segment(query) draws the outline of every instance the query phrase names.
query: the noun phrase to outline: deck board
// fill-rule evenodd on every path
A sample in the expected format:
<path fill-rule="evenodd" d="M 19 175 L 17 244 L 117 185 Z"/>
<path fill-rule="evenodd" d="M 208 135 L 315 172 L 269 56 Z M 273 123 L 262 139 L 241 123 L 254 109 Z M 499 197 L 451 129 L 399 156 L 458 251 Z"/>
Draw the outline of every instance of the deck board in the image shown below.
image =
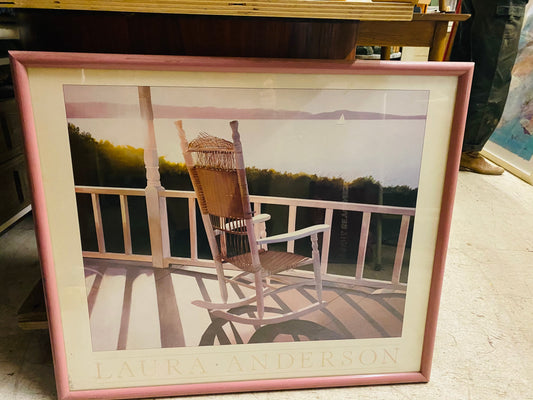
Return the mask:
<path fill-rule="evenodd" d="M 177 297 L 177 303 L 180 315 L 183 321 L 196 321 L 195 323 L 183 324 L 185 346 L 197 346 L 204 331 L 206 326 L 210 324 L 211 320 L 208 313 L 191 304 L 191 300 L 202 299 L 201 291 L 197 284 L 196 277 L 176 274 L 171 274 L 172 283 Z"/>
<path fill-rule="evenodd" d="M 123 300 L 126 278 L 127 268 L 111 267 L 106 269 L 102 276 L 102 280 L 95 298 L 90 319 L 91 334 L 93 350 L 96 351 L 117 350 L 122 315 Z"/>
<path fill-rule="evenodd" d="M 178 347 L 185 346 L 183 327 L 184 325 L 178 307 L 178 300 L 173 286 L 171 272 L 167 269 L 155 269 L 155 279 L 158 313 L 160 324 L 160 335 L 162 347 Z"/>
<path fill-rule="evenodd" d="M 155 348 L 161 347 L 160 327 L 156 289 L 154 274 L 154 270 L 145 269 L 136 271 L 132 284 L 131 309 L 128 325 L 128 332 L 126 344 L 126 349 L 132 349 Z"/>

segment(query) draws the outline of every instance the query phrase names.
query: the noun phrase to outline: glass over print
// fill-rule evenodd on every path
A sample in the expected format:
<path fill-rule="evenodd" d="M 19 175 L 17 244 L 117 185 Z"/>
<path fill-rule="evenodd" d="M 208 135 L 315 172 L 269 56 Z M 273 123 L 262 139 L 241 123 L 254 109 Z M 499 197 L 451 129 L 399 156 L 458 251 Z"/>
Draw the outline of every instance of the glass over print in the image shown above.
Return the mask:
<path fill-rule="evenodd" d="M 25 136 L 34 190 L 36 219 L 47 292 L 60 398 L 157 396 L 251 390 L 425 381 L 429 376 L 436 318 L 463 123 L 471 72 L 471 64 L 346 63 L 42 53 L 12 53 L 21 112 L 26 116 Z M 47 93 L 46 103 L 37 94 Z"/>

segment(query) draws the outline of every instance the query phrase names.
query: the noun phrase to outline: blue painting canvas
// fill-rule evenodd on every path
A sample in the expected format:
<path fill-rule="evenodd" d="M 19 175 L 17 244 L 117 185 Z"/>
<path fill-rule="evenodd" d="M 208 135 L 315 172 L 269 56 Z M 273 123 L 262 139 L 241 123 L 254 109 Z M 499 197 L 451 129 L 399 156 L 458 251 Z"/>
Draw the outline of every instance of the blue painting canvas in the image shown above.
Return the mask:
<path fill-rule="evenodd" d="M 529 8 L 526 14 L 519 45 L 519 50 L 515 64 L 509 94 L 503 114 L 497 129 L 491 137 L 487 146 L 488 151 L 498 158 L 503 158 L 503 166 L 509 163 L 524 171 L 531 173 L 533 158 L 533 8 Z M 513 154 L 506 154 L 501 150 L 506 150 Z"/>

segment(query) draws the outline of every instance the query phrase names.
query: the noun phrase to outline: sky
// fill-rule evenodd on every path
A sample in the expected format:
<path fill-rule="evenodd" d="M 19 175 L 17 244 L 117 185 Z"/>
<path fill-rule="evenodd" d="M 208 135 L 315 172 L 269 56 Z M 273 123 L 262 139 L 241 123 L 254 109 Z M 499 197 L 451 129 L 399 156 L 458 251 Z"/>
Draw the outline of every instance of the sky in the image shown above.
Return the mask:
<path fill-rule="evenodd" d="M 402 91 L 323 89 L 275 89 L 267 80 L 261 88 L 228 88 L 152 87 L 151 94 L 158 154 L 173 162 L 183 162 L 174 120 L 182 119 L 189 141 L 201 131 L 229 139 L 231 135 L 229 120 L 238 119 L 246 166 L 261 168 L 271 168 L 280 172 L 305 173 L 350 181 L 360 177 L 371 176 L 386 186 L 399 185 L 417 187 L 426 122 L 425 118 L 429 95 L 427 91 Z M 107 140 L 116 145 L 144 146 L 146 134 L 140 119 L 137 87 L 67 85 L 64 90 L 68 121 L 78 126 L 98 140 Z"/>

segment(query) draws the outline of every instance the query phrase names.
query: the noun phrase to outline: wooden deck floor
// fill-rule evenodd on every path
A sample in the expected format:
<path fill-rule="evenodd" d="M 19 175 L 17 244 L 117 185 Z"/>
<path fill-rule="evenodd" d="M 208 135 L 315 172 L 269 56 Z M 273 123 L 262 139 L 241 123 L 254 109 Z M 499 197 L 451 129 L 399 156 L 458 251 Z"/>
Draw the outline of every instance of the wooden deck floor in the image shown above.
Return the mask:
<path fill-rule="evenodd" d="M 329 284 L 324 287 L 324 299 L 327 303 L 326 307 L 308 314 L 298 320 L 257 327 L 212 318 L 206 310 L 192 304 L 193 300 L 206 300 L 217 301 L 219 290 L 214 271 L 208 268 L 166 269 L 155 269 L 134 263 L 103 260 L 85 259 L 86 283 L 93 351 L 157 348 L 261 342 L 396 337 L 401 336 L 405 294 L 358 286 L 348 289 Z M 297 289 L 280 293 L 266 301 L 267 310 L 275 314 L 301 308 L 311 303 L 315 293 L 313 285 L 304 285 Z M 230 299 L 237 299 L 247 294 L 249 289 L 229 284 Z M 233 311 L 244 315 L 253 312 L 253 307 L 247 306 Z"/>

